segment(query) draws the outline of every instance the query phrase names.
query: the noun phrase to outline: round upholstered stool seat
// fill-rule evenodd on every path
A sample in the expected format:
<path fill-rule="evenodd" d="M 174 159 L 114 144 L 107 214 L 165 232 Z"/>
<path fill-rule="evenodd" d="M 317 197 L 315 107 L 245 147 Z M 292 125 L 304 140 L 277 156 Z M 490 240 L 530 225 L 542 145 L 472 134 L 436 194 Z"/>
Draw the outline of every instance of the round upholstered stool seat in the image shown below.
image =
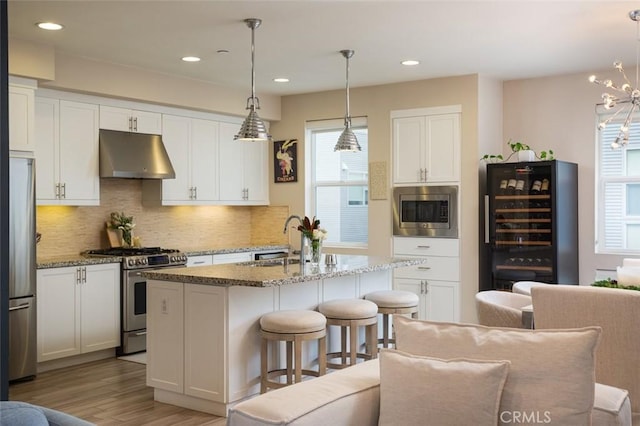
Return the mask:
<path fill-rule="evenodd" d="M 375 343 L 377 339 L 377 316 L 378 308 L 375 303 L 362 299 L 338 299 L 321 303 L 317 310 L 327 318 L 327 329 L 331 326 L 339 326 L 341 333 L 340 351 L 327 353 L 327 367 L 337 369 L 345 368 L 356 363 L 358 358 L 366 360 L 376 358 L 377 352 Z M 365 352 L 359 352 L 359 327 L 365 327 Z M 349 336 L 349 345 L 347 350 L 347 331 Z M 329 362 L 339 357 L 340 362 Z"/>
<path fill-rule="evenodd" d="M 392 344 L 395 344 L 395 339 L 389 336 L 389 315 L 398 314 L 411 314 L 412 318 L 417 318 L 419 299 L 418 295 L 412 292 L 396 290 L 384 290 L 369 293 L 364 296 L 365 300 L 371 301 L 377 305 L 378 309 L 378 313 L 382 315 L 383 323 L 383 337 L 377 340 L 378 344 L 382 344 L 382 347 L 387 348 Z"/>
<path fill-rule="evenodd" d="M 324 315 L 316 311 L 304 310 L 284 310 L 265 314 L 260 319 L 262 341 L 261 354 L 261 393 L 265 392 L 270 388 L 278 388 L 302 381 L 302 376 L 320 376 L 326 374 L 326 319 Z M 286 341 L 286 368 L 278 368 L 269 370 L 269 341 Z M 314 370 L 302 368 L 302 341 L 318 340 L 318 370 Z M 279 381 L 282 376 L 286 376 L 286 383 Z"/>

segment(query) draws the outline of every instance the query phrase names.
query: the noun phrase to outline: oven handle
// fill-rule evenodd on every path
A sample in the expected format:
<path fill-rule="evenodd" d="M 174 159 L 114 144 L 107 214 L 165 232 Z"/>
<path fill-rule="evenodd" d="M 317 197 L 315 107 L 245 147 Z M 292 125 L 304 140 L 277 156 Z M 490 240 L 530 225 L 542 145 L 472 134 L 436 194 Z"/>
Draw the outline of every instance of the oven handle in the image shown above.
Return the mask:
<path fill-rule="evenodd" d="M 142 332 L 137 332 L 136 331 L 135 336 L 143 336 L 147 334 L 147 332 L 146 331 L 140 331 Z"/>

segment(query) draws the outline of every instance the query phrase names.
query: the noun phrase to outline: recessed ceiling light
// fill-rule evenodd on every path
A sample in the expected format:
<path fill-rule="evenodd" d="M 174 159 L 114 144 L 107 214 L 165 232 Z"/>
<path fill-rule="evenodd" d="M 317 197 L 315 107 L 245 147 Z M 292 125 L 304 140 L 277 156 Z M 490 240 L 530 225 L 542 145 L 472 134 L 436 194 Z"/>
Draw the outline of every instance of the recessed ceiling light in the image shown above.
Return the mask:
<path fill-rule="evenodd" d="M 187 56 L 180 58 L 183 60 L 181 61 L 190 62 L 198 62 L 202 59 L 201 58 L 194 56 Z"/>
<path fill-rule="evenodd" d="M 417 60 L 404 60 L 406 61 L 402 61 L 401 64 L 407 66 L 412 66 L 420 64 L 421 63 Z"/>
<path fill-rule="evenodd" d="M 63 25 L 58 24 L 53 22 L 41 22 L 36 24 L 39 28 L 46 30 L 50 30 L 54 31 L 56 30 L 60 30 L 64 28 Z"/>
<path fill-rule="evenodd" d="M 290 81 L 288 78 L 274 78 L 273 81 L 279 83 L 286 83 Z"/>

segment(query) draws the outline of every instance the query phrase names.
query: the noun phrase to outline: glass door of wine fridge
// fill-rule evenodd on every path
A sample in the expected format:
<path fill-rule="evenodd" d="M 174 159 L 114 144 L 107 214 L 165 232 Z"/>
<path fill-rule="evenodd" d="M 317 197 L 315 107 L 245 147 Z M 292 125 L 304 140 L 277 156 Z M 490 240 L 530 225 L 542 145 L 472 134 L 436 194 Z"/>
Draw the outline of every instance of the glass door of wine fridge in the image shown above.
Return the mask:
<path fill-rule="evenodd" d="M 509 290 L 515 281 L 536 281 L 552 283 L 572 281 L 576 284 L 578 279 L 577 252 L 577 168 L 575 164 L 555 161 L 518 163 L 488 164 L 487 171 L 486 223 L 484 239 L 490 253 L 485 268 L 490 268 L 490 274 L 480 275 L 489 278 L 489 282 L 481 283 L 481 289 L 496 289 Z"/>

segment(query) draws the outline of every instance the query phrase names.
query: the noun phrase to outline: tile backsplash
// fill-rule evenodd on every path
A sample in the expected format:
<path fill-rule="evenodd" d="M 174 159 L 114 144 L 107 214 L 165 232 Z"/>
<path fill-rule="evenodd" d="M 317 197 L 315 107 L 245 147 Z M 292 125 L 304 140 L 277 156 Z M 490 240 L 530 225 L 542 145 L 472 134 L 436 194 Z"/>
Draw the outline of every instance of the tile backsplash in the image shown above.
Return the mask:
<path fill-rule="evenodd" d="M 37 247 L 38 257 L 48 257 L 74 255 L 88 249 L 109 247 L 105 223 L 109 219 L 111 211 L 118 211 L 134 217 L 135 228 L 132 235 L 139 237 L 143 246 L 158 246 L 186 251 L 255 245 L 288 244 L 288 236 L 282 233 L 283 225 L 289 213 L 289 206 L 202 206 L 150 207 L 142 206 L 142 181 L 134 179 L 101 179 L 101 205 L 81 207 L 53 206 L 37 206 L 37 229 L 43 236 Z"/>

